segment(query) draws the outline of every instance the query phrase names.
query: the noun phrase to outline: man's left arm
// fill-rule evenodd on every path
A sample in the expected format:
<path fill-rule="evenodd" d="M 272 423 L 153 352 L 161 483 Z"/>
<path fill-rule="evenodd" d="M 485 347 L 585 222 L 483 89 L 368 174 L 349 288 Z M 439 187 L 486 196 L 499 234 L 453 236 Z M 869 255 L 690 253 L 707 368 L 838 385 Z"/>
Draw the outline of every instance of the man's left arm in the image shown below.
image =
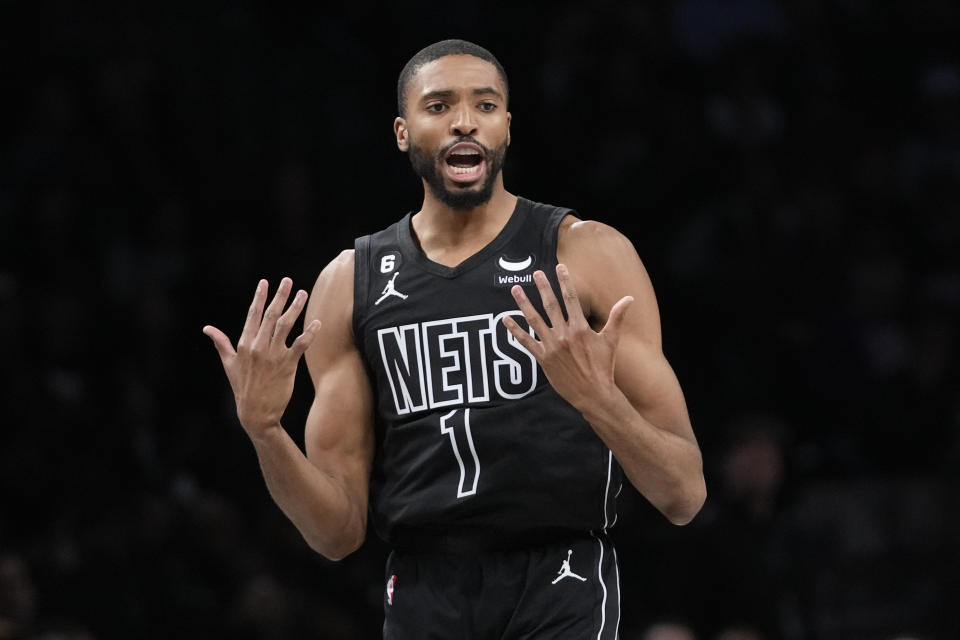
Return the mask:
<path fill-rule="evenodd" d="M 701 454 L 692 429 L 680 384 L 662 352 L 659 313 L 650 279 L 630 241 L 608 225 L 568 218 L 559 230 L 557 274 L 567 318 L 542 271 L 533 275 L 547 318 L 541 317 L 520 286 L 511 290 L 525 318 L 536 333 L 536 339 L 507 317 L 504 322 L 513 335 L 536 357 L 549 381 L 559 394 L 579 410 L 616 457 L 631 483 L 673 524 L 687 524 L 701 508 L 706 496 Z"/>

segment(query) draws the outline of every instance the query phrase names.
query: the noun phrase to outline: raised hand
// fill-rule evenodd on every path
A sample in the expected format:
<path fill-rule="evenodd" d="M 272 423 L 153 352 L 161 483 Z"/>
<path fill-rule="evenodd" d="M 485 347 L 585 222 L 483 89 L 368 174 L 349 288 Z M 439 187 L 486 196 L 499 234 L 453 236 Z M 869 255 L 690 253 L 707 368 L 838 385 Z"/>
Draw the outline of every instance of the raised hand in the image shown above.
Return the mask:
<path fill-rule="evenodd" d="M 305 306 L 308 296 L 304 290 L 298 291 L 286 311 L 283 310 L 292 288 L 292 280 L 284 277 L 273 299 L 264 312 L 264 306 L 268 291 L 268 283 L 265 279 L 259 282 L 235 351 L 230 340 L 221 330 L 209 325 L 203 327 L 203 333 L 211 338 L 221 360 L 235 397 L 238 417 L 243 427 L 251 437 L 261 435 L 273 426 L 279 426 L 282 415 L 291 398 L 298 361 L 312 342 L 320 326 L 320 320 L 313 320 L 288 348 L 287 339 L 293 325 Z"/>
<path fill-rule="evenodd" d="M 556 270 L 568 318 L 564 320 L 562 309 L 544 273 L 538 270 L 533 276 L 550 325 L 542 318 L 519 285 L 512 287 L 511 292 L 530 327 L 535 331 L 537 339 L 525 331 L 509 316 L 504 316 L 503 322 L 512 335 L 535 357 L 554 389 L 582 413 L 594 402 L 603 401 L 604 393 L 615 391 L 614 368 L 620 328 L 625 314 L 633 299 L 630 295 L 622 298 L 611 308 L 606 325 L 598 332 L 592 330 L 584 315 L 573 282 L 565 265 L 559 263 Z"/>

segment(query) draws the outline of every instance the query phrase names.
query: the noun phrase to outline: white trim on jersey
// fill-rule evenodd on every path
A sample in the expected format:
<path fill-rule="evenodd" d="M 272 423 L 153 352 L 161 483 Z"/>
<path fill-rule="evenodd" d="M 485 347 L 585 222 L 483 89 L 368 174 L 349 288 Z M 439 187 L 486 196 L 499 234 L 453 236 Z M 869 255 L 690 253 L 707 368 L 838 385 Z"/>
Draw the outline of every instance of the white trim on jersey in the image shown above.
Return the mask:
<path fill-rule="evenodd" d="M 604 554 L 604 544 L 602 539 L 594 533 L 590 533 L 596 540 L 600 548 L 599 558 L 597 567 L 598 575 L 598 580 L 602 588 L 603 594 L 601 605 L 601 618 L 600 627 L 596 636 L 597 640 L 604 640 L 604 631 L 606 628 L 607 610 L 608 590 L 604 578 L 603 564 Z M 613 554 L 612 560 L 615 572 L 616 590 L 616 622 L 614 627 L 612 636 L 613 640 L 617 640 L 619 632 L 619 627 L 621 612 L 619 573 L 617 558 L 615 549 L 611 546 L 611 550 Z M 611 605 L 615 604 L 611 598 Z"/>
<path fill-rule="evenodd" d="M 617 619 L 614 637 L 614 640 L 618 640 L 619 627 L 622 610 L 620 605 L 621 593 L 620 589 L 619 568 L 616 549 L 612 548 L 616 581 L 617 593 Z"/>
<path fill-rule="evenodd" d="M 597 636 L 597 640 L 601 640 L 606 621 L 606 614 L 607 590 L 603 575 L 603 555 L 604 553 L 602 540 L 601 540 L 595 536 L 600 547 L 600 552 L 598 566 L 598 576 L 603 592 L 603 596 L 601 604 L 601 621 Z"/>
<path fill-rule="evenodd" d="M 604 533 L 609 526 L 609 516 L 608 512 L 609 506 L 609 495 L 612 472 L 612 451 L 608 449 L 608 465 L 606 486 L 604 494 L 604 501 L 603 505 L 604 515 Z"/>

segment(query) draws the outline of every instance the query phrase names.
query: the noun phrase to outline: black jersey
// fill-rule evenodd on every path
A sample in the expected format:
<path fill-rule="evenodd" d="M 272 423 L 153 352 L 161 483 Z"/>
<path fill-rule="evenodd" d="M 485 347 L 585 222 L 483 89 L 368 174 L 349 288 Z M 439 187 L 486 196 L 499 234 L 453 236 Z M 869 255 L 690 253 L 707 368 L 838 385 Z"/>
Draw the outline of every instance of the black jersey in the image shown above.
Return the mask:
<path fill-rule="evenodd" d="M 461 536 L 484 542 L 491 547 L 507 547 L 539 538 L 602 530 L 613 524 L 622 474 L 613 456 L 578 411 L 556 393 L 533 358 L 502 325 L 502 316 L 511 315 L 523 327 L 528 327 L 509 291 L 514 284 L 533 287 L 532 272 L 542 268 L 558 291 L 555 274 L 558 227 L 569 211 L 520 198 L 507 224 L 487 246 L 453 268 L 429 261 L 412 238 L 410 215 L 382 231 L 355 242 L 354 332 L 375 391 L 376 450 L 370 490 L 371 517 L 377 531 L 386 541 L 401 547 L 415 541 Z"/>

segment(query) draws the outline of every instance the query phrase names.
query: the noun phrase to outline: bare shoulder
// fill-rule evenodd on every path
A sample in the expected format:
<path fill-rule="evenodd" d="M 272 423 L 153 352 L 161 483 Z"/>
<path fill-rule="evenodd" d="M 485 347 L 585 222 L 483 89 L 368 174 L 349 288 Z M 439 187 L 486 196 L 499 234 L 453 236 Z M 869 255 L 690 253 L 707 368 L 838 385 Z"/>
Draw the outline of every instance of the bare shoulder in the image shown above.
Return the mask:
<path fill-rule="evenodd" d="M 349 306 L 348 311 L 352 312 L 353 281 L 354 273 L 354 251 L 351 249 L 343 251 L 322 270 L 314 284 L 307 310 L 307 320 L 329 318 L 333 314 L 344 311 L 341 306 L 345 303 Z"/>
<path fill-rule="evenodd" d="M 639 259 L 632 243 L 626 236 L 612 226 L 593 220 L 583 220 L 573 216 L 567 216 L 561 223 L 558 233 L 558 256 L 563 262 L 586 258 L 593 262 L 616 262 L 626 258 Z"/>
<path fill-rule="evenodd" d="M 332 260 L 326 265 L 317 278 L 314 288 L 314 292 L 318 292 L 318 287 L 321 293 L 332 287 L 348 284 L 352 287 L 352 283 L 354 266 L 354 249 L 347 249 L 342 251 Z"/>
<path fill-rule="evenodd" d="M 316 280 L 306 309 L 305 322 L 308 323 L 316 319 L 322 321 L 318 336 L 306 353 L 308 366 L 354 348 L 352 321 L 353 305 L 354 251 L 350 249 L 343 251 L 323 269 Z"/>
<path fill-rule="evenodd" d="M 613 305 L 624 296 L 629 295 L 636 299 L 628 317 L 643 333 L 655 342 L 659 342 L 659 312 L 650 278 L 632 242 L 622 233 L 610 225 L 590 220 L 581 220 L 569 215 L 562 223 L 558 233 L 558 261 L 566 264 L 573 278 L 585 314 L 595 327 L 604 324 Z"/>

